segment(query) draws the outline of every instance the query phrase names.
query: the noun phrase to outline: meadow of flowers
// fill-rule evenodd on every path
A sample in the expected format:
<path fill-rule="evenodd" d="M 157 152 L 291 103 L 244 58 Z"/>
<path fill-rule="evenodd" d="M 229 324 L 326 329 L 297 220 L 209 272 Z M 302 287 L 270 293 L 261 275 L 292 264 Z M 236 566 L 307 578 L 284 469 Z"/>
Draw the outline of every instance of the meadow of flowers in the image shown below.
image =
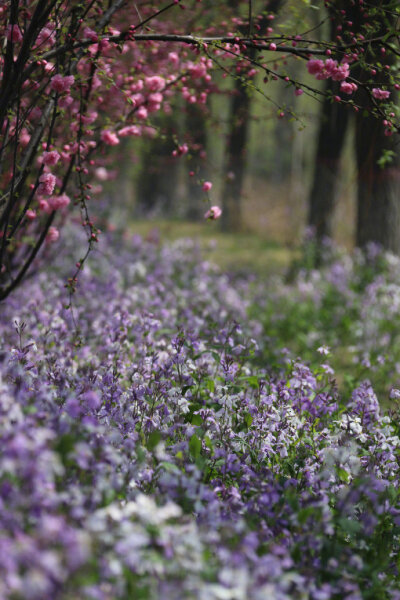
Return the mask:
<path fill-rule="evenodd" d="M 400 518 L 399 488 L 400 426 L 396 412 L 380 408 L 389 398 L 378 398 L 368 380 L 380 375 L 390 381 L 393 409 L 397 394 L 400 269 L 400 261 L 371 247 L 368 258 L 331 253 L 323 268 L 312 269 L 304 262 L 288 281 L 258 283 L 220 273 L 214 265 L 203 261 L 191 241 L 182 241 L 163 246 L 135 237 L 102 247 L 82 273 L 71 311 L 61 264 L 29 280 L 0 307 L 0 399 L 0 598 L 7 600 L 93 600 L 140 599 L 259 600 L 400 599 L 399 552 Z M 334 363 L 346 351 L 355 363 L 350 378 L 335 376 Z"/>

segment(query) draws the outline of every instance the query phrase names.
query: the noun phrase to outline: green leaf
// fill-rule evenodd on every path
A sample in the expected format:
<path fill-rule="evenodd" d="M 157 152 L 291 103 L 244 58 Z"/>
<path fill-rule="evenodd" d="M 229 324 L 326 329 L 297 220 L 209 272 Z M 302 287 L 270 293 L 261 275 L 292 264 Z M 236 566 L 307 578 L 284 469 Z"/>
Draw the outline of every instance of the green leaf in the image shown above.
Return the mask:
<path fill-rule="evenodd" d="M 157 446 L 161 439 L 161 433 L 158 431 L 153 431 L 148 435 L 146 446 L 149 451 L 151 451 Z"/>
<path fill-rule="evenodd" d="M 244 419 L 246 424 L 248 428 L 252 425 L 253 419 L 252 415 L 249 413 L 247 413 Z"/>
<path fill-rule="evenodd" d="M 207 389 L 212 392 L 216 391 L 215 390 L 215 384 L 213 380 L 207 380 Z"/>
<path fill-rule="evenodd" d="M 189 441 L 189 449 L 190 453 L 195 460 L 199 457 L 201 453 L 202 445 L 201 440 L 194 434 L 193 434 Z"/>
<path fill-rule="evenodd" d="M 339 478 L 341 482 L 348 483 L 350 478 L 350 476 L 346 470 L 340 467 L 337 467 L 336 469 L 337 475 Z"/>
<path fill-rule="evenodd" d="M 197 414 L 193 414 L 190 419 L 191 424 L 199 426 L 201 425 L 203 421 L 201 416 Z"/>
<path fill-rule="evenodd" d="M 338 521 L 338 523 L 341 529 L 346 533 L 350 535 L 354 535 L 359 533 L 362 528 L 361 524 L 357 521 L 352 519 L 344 518 L 346 517 L 341 517 Z"/>

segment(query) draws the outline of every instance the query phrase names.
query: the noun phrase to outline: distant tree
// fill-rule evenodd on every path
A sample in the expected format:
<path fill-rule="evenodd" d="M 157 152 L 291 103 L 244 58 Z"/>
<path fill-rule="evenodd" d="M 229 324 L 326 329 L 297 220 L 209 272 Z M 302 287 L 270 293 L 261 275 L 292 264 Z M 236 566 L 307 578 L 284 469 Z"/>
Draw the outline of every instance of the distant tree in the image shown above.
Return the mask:
<path fill-rule="evenodd" d="M 173 154 L 176 149 L 176 144 L 175 140 L 178 132 L 179 125 L 174 117 L 177 113 L 173 113 L 164 117 L 158 128 L 159 134 L 145 141 L 144 146 L 140 153 L 140 170 L 135 180 L 136 195 L 135 214 L 142 217 L 152 215 L 170 216 L 177 208 L 177 192 L 179 181 L 179 162 Z"/>
<path fill-rule="evenodd" d="M 369 4 L 370 13 L 366 14 L 363 4 L 340 2 L 328 4 L 331 21 L 331 39 L 335 40 L 337 33 L 343 30 L 343 19 L 351 25 L 351 31 L 344 30 L 343 37 L 370 35 L 377 42 L 366 45 L 364 54 L 356 55 L 349 80 L 356 86 L 353 103 L 344 103 L 340 94 L 342 85 L 330 79 L 326 82 L 325 95 L 321 109 L 315 156 L 315 171 L 310 195 L 308 223 L 314 228 L 318 240 L 332 234 L 332 220 L 340 174 L 340 162 L 348 124 L 354 113 L 356 123 L 355 150 L 357 169 L 357 206 L 356 245 L 363 246 L 369 242 L 374 241 L 395 252 L 400 252 L 400 181 L 399 160 L 393 124 L 394 113 L 386 118 L 381 113 L 381 101 L 390 96 L 394 102 L 396 87 L 391 70 L 396 65 L 398 49 L 392 43 L 398 40 L 395 34 L 395 26 L 397 3 L 376 1 Z M 379 70 L 379 88 L 375 79 Z"/>
<path fill-rule="evenodd" d="M 234 83 L 230 101 L 230 108 L 228 118 L 228 130 L 225 153 L 224 177 L 221 198 L 223 210 L 221 218 L 221 225 L 224 230 L 238 231 L 243 227 L 242 208 L 242 200 L 244 181 L 246 171 L 247 145 L 251 121 L 251 109 L 254 90 L 249 84 L 257 71 L 252 65 L 257 55 L 256 48 L 250 48 L 245 54 L 244 60 L 240 71 L 234 79 Z M 262 36 L 271 22 L 268 16 L 277 13 L 284 3 L 284 0 L 270 0 L 264 3 L 262 14 L 256 22 L 241 25 L 241 32 L 243 36 L 254 33 L 252 29 L 255 25 Z M 230 0 L 231 7 L 237 9 L 240 4 L 240 0 Z"/>

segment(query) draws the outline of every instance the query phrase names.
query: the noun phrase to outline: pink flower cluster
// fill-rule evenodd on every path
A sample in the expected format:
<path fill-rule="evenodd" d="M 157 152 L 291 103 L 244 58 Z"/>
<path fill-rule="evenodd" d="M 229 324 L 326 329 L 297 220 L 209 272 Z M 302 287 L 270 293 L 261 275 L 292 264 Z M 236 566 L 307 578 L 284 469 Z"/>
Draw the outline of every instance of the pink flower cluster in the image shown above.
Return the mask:
<path fill-rule="evenodd" d="M 60 236 L 59 230 L 55 227 L 51 226 L 53 227 L 50 227 L 48 232 L 46 236 L 46 242 L 49 243 L 53 243 L 59 239 L 59 234 Z"/>
<path fill-rule="evenodd" d="M 55 91 L 59 93 L 69 92 L 72 85 L 75 79 L 73 75 L 62 76 L 61 74 L 57 74 L 51 78 L 51 88 Z"/>
<path fill-rule="evenodd" d="M 358 88 L 357 84 L 350 82 L 346 81 L 342 81 L 341 83 L 340 90 L 344 93 L 350 95 L 354 93 Z"/>
<path fill-rule="evenodd" d="M 372 94 L 375 99 L 384 100 L 389 98 L 390 96 L 390 91 L 381 89 L 379 88 L 373 88 L 372 90 Z"/>
<path fill-rule="evenodd" d="M 155 76 L 146 77 L 145 82 L 146 86 L 149 90 L 154 92 L 158 92 L 164 89 L 166 83 L 164 78 L 160 76 L 155 75 Z"/>
<path fill-rule="evenodd" d="M 222 214 L 222 209 L 218 206 L 213 206 L 205 213 L 204 218 L 208 220 L 215 220 L 219 219 Z"/>
<path fill-rule="evenodd" d="M 121 137 L 134 136 L 140 136 L 141 134 L 141 130 L 138 126 L 134 125 L 130 125 L 122 128 L 118 131 L 118 135 Z"/>
<path fill-rule="evenodd" d="M 67 207 L 70 203 L 70 199 L 68 195 L 64 194 L 63 194 L 59 196 L 53 196 L 47 200 L 52 210 L 58 210 Z"/>
<path fill-rule="evenodd" d="M 67 207 L 70 203 L 70 198 L 65 194 L 58 196 L 53 196 L 47 199 L 47 200 L 43 198 L 39 200 L 39 209 L 46 214 L 50 214 L 54 211 Z"/>
<path fill-rule="evenodd" d="M 316 79 L 321 80 L 331 78 L 335 81 L 343 81 L 349 76 L 350 72 L 349 64 L 346 62 L 339 64 L 335 59 L 327 59 L 325 62 L 320 59 L 310 59 L 307 64 L 308 72 L 316 77 Z"/>
<path fill-rule="evenodd" d="M 6 32 L 6 39 L 11 42 L 16 43 L 18 43 L 22 41 L 23 37 L 22 33 L 18 25 L 14 24 L 14 25 L 9 24 L 7 27 Z"/>
<path fill-rule="evenodd" d="M 88 27 L 85 27 L 83 31 L 83 35 L 84 39 L 86 39 L 95 43 L 96 42 L 98 42 L 98 35 L 95 31 Z"/>
<path fill-rule="evenodd" d="M 101 140 L 106 144 L 112 146 L 119 145 L 120 141 L 117 135 L 109 130 L 103 130 L 100 135 Z"/>
<path fill-rule="evenodd" d="M 189 148 L 187 144 L 185 143 L 183 144 L 178 146 L 178 148 L 173 150 L 172 155 L 174 157 L 186 155 L 189 151 Z"/>
<path fill-rule="evenodd" d="M 38 194 L 49 196 L 53 193 L 56 182 L 56 178 L 53 174 L 49 173 L 43 173 L 39 178 L 39 185 L 37 190 Z"/>
<path fill-rule="evenodd" d="M 43 153 L 43 164 L 50 166 L 56 165 L 60 158 L 60 154 L 56 151 L 47 151 Z"/>

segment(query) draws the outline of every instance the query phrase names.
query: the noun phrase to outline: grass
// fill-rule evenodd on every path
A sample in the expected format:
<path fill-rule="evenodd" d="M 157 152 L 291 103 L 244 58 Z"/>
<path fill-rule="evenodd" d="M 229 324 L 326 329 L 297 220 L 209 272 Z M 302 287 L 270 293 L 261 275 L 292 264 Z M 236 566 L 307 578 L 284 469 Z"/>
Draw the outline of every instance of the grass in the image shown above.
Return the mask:
<path fill-rule="evenodd" d="M 183 221 L 165 220 L 153 221 L 145 220 L 132 222 L 131 231 L 144 237 L 157 239 L 161 241 L 171 241 L 181 238 L 189 238 L 194 240 L 199 244 L 205 259 L 215 263 L 223 270 L 229 271 L 253 273 L 259 276 L 266 276 L 284 272 L 290 265 L 292 261 L 299 254 L 296 249 L 290 248 L 282 242 L 265 238 L 260 232 L 224 233 L 220 231 L 218 222 L 206 222 L 196 223 Z"/>

